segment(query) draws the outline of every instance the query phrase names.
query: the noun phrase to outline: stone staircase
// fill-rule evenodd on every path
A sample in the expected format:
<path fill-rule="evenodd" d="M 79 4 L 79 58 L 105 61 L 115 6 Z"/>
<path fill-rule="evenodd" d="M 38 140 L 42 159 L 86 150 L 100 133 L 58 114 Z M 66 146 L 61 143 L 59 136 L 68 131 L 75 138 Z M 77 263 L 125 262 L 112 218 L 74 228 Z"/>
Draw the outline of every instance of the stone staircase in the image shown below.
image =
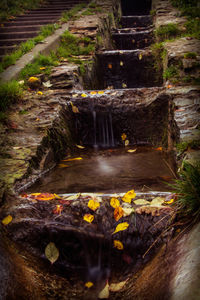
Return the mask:
<path fill-rule="evenodd" d="M 2 60 L 3 56 L 15 50 L 20 43 L 25 42 L 29 39 L 35 37 L 39 33 L 41 26 L 55 23 L 61 16 L 63 11 L 69 10 L 76 5 L 82 3 L 89 2 L 86 0 L 49 0 L 47 4 L 37 9 L 31 10 L 25 14 L 17 17 L 11 21 L 4 23 L 0 30 L 0 60 Z"/>

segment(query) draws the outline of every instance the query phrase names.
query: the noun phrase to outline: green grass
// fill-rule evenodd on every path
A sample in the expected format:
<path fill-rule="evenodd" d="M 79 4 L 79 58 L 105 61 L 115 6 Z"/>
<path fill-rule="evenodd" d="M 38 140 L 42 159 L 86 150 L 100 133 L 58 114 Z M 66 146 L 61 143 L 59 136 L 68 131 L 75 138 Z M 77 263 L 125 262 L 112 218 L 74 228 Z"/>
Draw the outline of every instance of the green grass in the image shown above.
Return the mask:
<path fill-rule="evenodd" d="M 61 22 L 67 22 L 77 14 L 80 10 L 84 9 L 87 5 L 87 3 L 83 3 L 79 4 L 72 8 L 71 10 L 67 11 L 66 11 L 62 13 Z"/>
<path fill-rule="evenodd" d="M 200 162 L 197 162 L 194 166 L 187 162 L 185 162 L 184 161 L 182 170 L 180 172 L 180 179 L 175 180 L 175 183 L 171 186 L 177 195 L 176 205 L 177 205 L 181 214 L 186 215 L 191 215 L 198 217 L 200 216 L 200 183 L 199 185 L 200 179 Z"/>
<path fill-rule="evenodd" d="M 180 143 L 176 145 L 176 147 L 178 151 L 183 153 L 185 151 L 189 148 L 194 149 L 199 149 L 200 147 L 200 141 L 198 140 L 192 140 L 194 141 L 184 142 Z"/>
<path fill-rule="evenodd" d="M 22 93 L 23 91 L 19 83 L 18 82 L 13 80 L 7 83 L 1 83 L 0 86 L 0 110 L 1 112 L 5 112 L 10 106 L 11 105 L 15 103 L 22 97 Z"/>
<path fill-rule="evenodd" d="M 197 55 L 195 52 L 188 52 L 184 54 L 184 58 L 189 59 L 196 59 Z"/>
<path fill-rule="evenodd" d="M 163 42 L 163 41 L 172 39 L 181 35 L 181 31 L 177 25 L 173 23 L 169 23 L 169 24 L 161 26 L 157 29 L 155 31 L 155 35 L 158 42 Z"/>
<path fill-rule="evenodd" d="M 163 68 L 163 64 L 167 53 L 166 52 L 166 48 L 165 50 L 164 46 L 162 42 L 158 43 L 156 43 L 151 45 L 151 48 L 152 54 L 154 58 L 154 67 L 156 71 L 161 72 L 162 72 Z"/>
<path fill-rule="evenodd" d="M 178 72 L 179 74 L 177 67 L 172 65 L 173 66 L 170 66 L 165 70 L 163 74 L 163 78 L 167 80 L 172 79 L 177 79 L 178 75 L 179 76 Z"/>

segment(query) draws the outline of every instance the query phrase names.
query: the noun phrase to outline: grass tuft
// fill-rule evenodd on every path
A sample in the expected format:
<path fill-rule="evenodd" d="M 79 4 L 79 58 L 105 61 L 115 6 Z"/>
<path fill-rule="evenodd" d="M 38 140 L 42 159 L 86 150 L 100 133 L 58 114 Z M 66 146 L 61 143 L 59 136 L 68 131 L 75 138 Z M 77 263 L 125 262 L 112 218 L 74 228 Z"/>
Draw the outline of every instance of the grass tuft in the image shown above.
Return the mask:
<path fill-rule="evenodd" d="M 161 26 L 157 29 L 155 30 L 155 34 L 158 42 L 162 42 L 166 40 L 169 40 L 181 35 L 181 31 L 177 25 L 173 23 L 169 23 L 169 24 Z"/>
<path fill-rule="evenodd" d="M 3 112 L 7 110 L 10 106 L 11 105 L 17 102 L 22 96 L 22 89 L 20 85 L 17 81 L 14 80 L 7 83 L 1 83 L 0 86 L 0 111 Z"/>

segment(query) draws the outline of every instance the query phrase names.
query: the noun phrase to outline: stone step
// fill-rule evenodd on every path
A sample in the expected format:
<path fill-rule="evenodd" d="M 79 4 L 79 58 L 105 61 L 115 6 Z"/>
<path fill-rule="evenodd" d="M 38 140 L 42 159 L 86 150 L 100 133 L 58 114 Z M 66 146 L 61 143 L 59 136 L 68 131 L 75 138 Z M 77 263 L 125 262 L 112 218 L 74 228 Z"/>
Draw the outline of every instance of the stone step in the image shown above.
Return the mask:
<path fill-rule="evenodd" d="M 32 15 L 34 15 L 39 14 L 37 15 L 44 14 L 60 14 L 64 11 L 69 10 L 73 7 L 72 6 L 68 6 L 70 7 L 59 9 L 49 9 L 37 10 L 31 11 L 26 14 L 27 16 Z"/>
<path fill-rule="evenodd" d="M 5 46 L 17 45 L 23 42 L 26 42 L 27 40 L 27 38 L 15 38 L 11 39 L 1 39 L 0 42 L 0 46 L 4 46 L 7 45 Z"/>
<path fill-rule="evenodd" d="M 53 23 L 56 21 L 51 19 L 47 20 L 43 20 L 29 21 L 24 20 L 22 21 L 16 21 L 8 22 L 4 23 L 4 27 L 6 28 L 15 26 L 16 27 L 25 26 L 40 25 L 42 26 L 48 24 Z"/>
<path fill-rule="evenodd" d="M 144 48 L 150 45 L 153 41 L 153 31 L 151 30 L 147 31 L 142 31 L 131 33 L 114 33 L 113 32 L 112 37 L 115 43 L 117 49 L 123 50 L 140 49 Z"/>
<path fill-rule="evenodd" d="M 99 88 L 105 89 L 106 88 L 112 88 L 116 89 L 127 88 L 134 88 L 149 87 L 160 86 L 162 83 L 162 76 L 156 72 L 153 68 L 153 57 L 150 50 L 114 50 L 110 51 L 105 51 L 101 53 L 97 54 L 97 68 L 98 80 L 103 83 Z"/>
<path fill-rule="evenodd" d="M 151 15 L 147 15 L 145 16 L 122 16 L 121 19 L 121 24 L 123 28 L 129 28 L 140 27 L 144 27 L 152 25 L 152 17 Z"/>
<path fill-rule="evenodd" d="M 16 46 L 14 45 L 10 45 L 12 46 L 0 46 L 0 55 L 4 55 L 8 54 L 16 49 Z"/>
<path fill-rule="evenodd" d="M 45 15 L 30 16 L 26 16 L 28 15 L 18 17 L 17 21 L 19 22 L 22 21 L 41 21 L 39 20 L 43 21 L 45 20 L 51 22 L 49 21 L 53 21 L 55 22 L 60 16 L 60 14 L 55 15 L 43 14 Z"/>
<path fill-rule="evenodd" d="M 39 30 L 42 25 L 30 25 L 32 26 L 28 25 L 30 26 L 14 26 L 4 27 L 0 28 L 0 33 L 7 33 L 11 32 L 9 33 L 25 32 L 39 31 Z"/>
<path fill-rule="evenodd" d="M 27 38 L 25 39 L 31 38 L 36 36 L 39 31 L 40 30 L 35 30 L 37 31 L 27 32 L 8 32 L 0 33 L 0 40 L 14 39 L 18 39 L 19 37 L 19 39 L 24 38 L 22 39 Z"/>

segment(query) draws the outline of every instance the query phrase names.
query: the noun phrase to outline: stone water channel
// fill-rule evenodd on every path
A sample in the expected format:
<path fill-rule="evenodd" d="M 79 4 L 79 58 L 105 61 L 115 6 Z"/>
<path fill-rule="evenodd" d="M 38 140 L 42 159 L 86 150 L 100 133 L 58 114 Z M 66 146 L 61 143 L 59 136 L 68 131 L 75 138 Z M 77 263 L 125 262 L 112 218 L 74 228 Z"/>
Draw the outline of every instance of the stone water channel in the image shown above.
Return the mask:
<path fill-rule="evenodd" d="M 151 1 L 140 2 L 122 1 L 122 10 L 121 27 L 112 32 L 115 49 L 102 51 L 96 55 L 96 77 L 91 85 L 92 90 L 75 90 L 69 95 L 62 95 L 68 106 L 73 112 L 73 130 L 78 145 L 82 145 L 77 151 L 76 156 L 64 158 L 56 168 L 27 189 L 21 187 L 21 197 L 10 202 L 5 214 L 13 215 L 13 220 L 6 229 L 6 236 L 1 258 L 3 267 L 1 277 L 4 287 L 0 289 L 3 299 L 95 299 L 102 298 L 123 299 L 139 299 L 169 299 L 167 282 L 156 291 L 140 295 L 134 288 L 134 284 L 142 273 L 141 286 L 145 275 L 143 271 L 161 246 L 168 241 L 173 232 L 174 211 L 167 203 L 172 197 L 166 184 L 176 176 L 173 155 L 169 154 L 177 133 L 172 111 L 170 97 L 163 91 L 161 76 L 153 70 L 153 58 L 149 49 L 152 39 L 152 20 L 149 14 Z M 59 256 L 52 265 L 44 254 L 48 243 L 53 243 L 59 252 Z M 109 203 L 113 197 L 118 199 L 124 212 L 123 217 L 117 220 L 113 217 L 114 209 Z M 103 297 L 101 293 L 105 286 L 123 282 L 123 286 L 117 292 L 110 288 Z M 131 189 L 136 189 L 131 204 L 123 201 L 124 194 Z M 116 226 L 127 221 L 128 229 L 114 233 Z M 88 206 L 88 202 L 93 198 L 100 208 L 93 211 Z M 41 201 L 39 193 L 52 193 L 45 196 L 50 201 Z M 93 215 L 94 219 L 91 223 L 84 220 L 86 214 Z M 122 243 L 124 249 L 114 248 L 114 240 Z M 91 288 L 85 287 L 88 282 L 93 283 Z M 7 256 L 12 257 L 6 260 Z"/>

